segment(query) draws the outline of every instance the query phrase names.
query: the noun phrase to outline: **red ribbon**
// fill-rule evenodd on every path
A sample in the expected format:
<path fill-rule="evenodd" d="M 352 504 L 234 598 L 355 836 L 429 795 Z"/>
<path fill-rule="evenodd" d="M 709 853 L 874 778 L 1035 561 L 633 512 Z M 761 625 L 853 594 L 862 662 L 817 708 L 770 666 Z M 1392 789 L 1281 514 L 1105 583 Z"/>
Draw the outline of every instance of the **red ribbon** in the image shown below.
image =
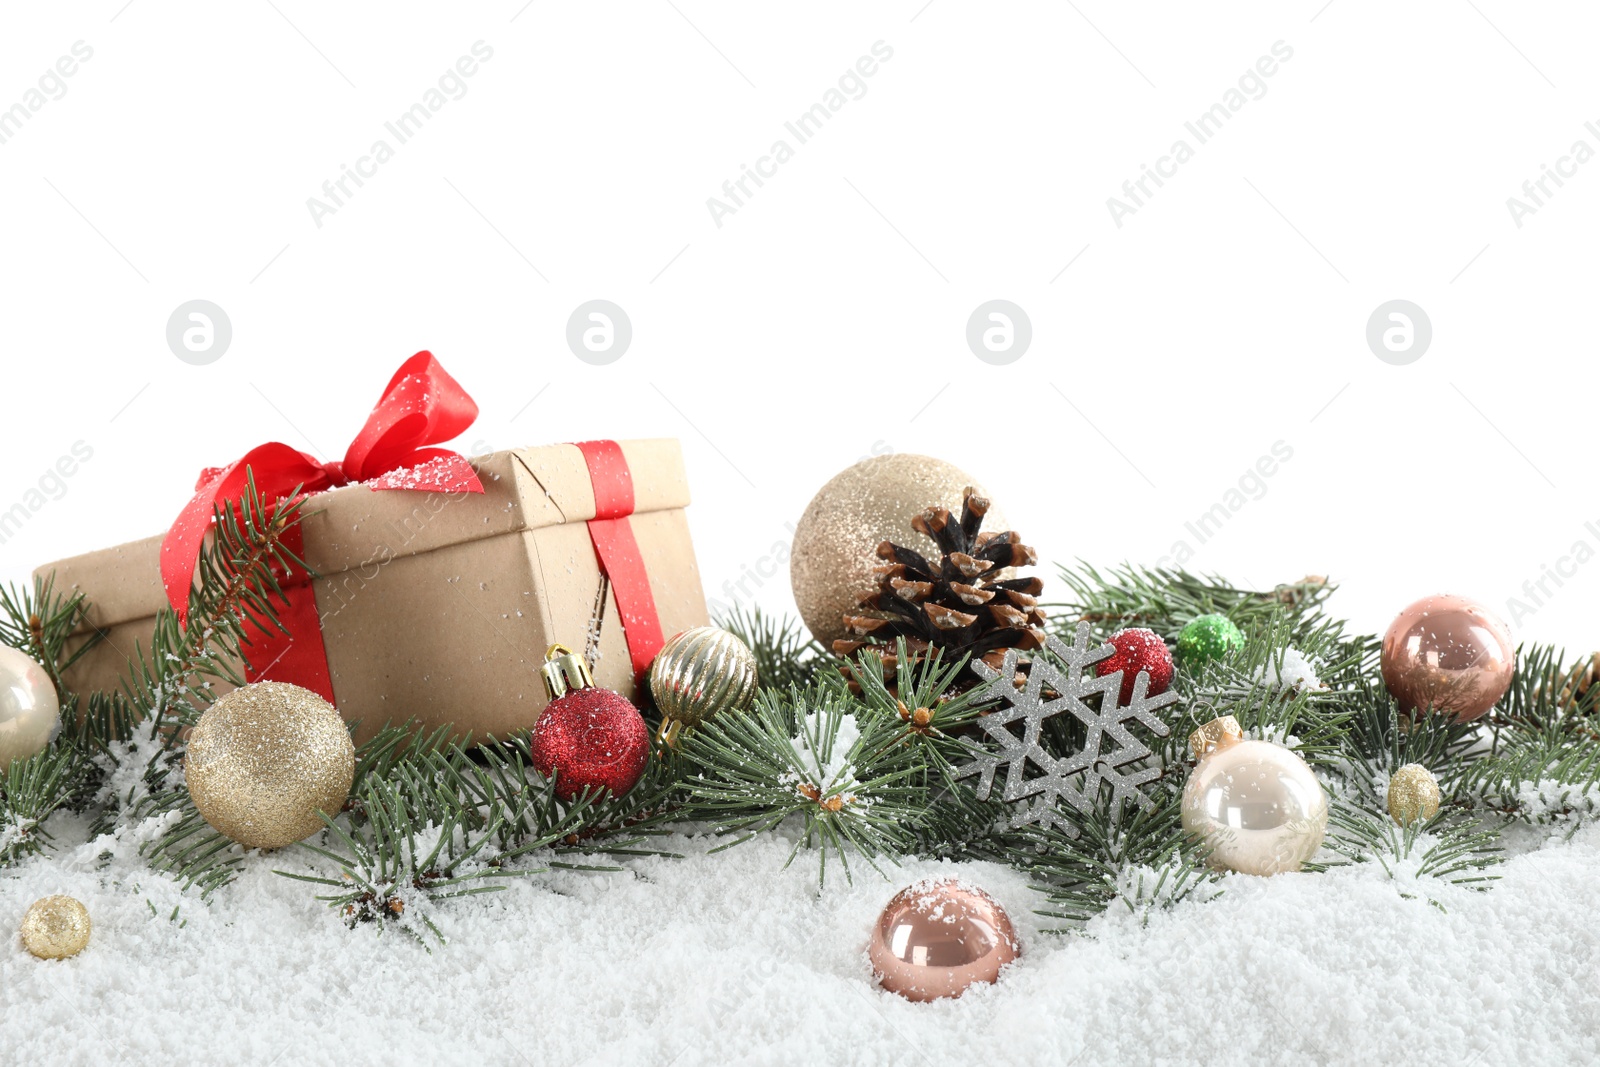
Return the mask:
<path fill-rule="evenodd" d="M 587 525 L 601 570 L 608 577 L 620 613 L 636 681 L 643 678 L 665 641 L 643 559 L 629 521 L 635 505 L 632 474 L 620 447 L 614 440 L 576 442 L 583 454 L 592 483 L 595 500 L 595 516 Z"/>
<path fill-rule="evenodd" d="M 434 492 L 483 492 L 482 484 L 466 459 L 454 451 L 430 446 L 456 437 L 473 423 L 479 410 L 472 399 L 427 350 L 408 358 L 393 377 L 341 462 L 324 462 L 277 441 L 256 447 L 227 467 L 203 470 L 195 494 L 168 531 L 161 549 L 161 577 L 171 604 L 186 625 L 189 595 L 202 546 L 218 502 L 237 506 L 246 489 L 246 471 L 253 475 L 257 491 L 269 504 L 295 492 L 308 494 L 359 482 L 372 488 Z M 331 680 L 314 597 L 306 575 L 291 575 L 282 583 L 290 603 L 279 618 L 291 635 L 317 635 L 316 640 L 297 641 L 270 626 L 261 627 L 264 637 L 253 642 L 245 676 L 252 682 L 269 677 L 302 685 L 333 701 Z M 302 544 L 299 527 L 292 528 L 286 547 L 299 556 Z"/>

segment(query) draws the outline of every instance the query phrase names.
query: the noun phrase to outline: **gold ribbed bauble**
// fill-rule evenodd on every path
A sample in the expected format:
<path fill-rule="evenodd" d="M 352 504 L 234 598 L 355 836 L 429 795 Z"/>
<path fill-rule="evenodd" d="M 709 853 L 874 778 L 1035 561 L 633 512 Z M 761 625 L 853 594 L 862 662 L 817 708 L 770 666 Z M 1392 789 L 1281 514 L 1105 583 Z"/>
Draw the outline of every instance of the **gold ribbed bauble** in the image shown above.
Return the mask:
<path fill-rule="evenodd" d="M 59 726 L 59 698 L 51 678 L 41 665 L 22 652 L 6 646 L 0 646 L 0 774 L 15 760 L 29 758 L 44 750 Z"/>
<path fill-rule="evenodd" d="M 262 682 L 229 692 L 204 712 L 190 736 L 185 764 L 186 781 L 197 809 L 210 825 L 225 836 L 249 848 L 277 849 L 304 839 L 324 827 L 318 811 L 337 816 L 346 801 L 354 777 L 354 747 L 345 724 L 334 707 L 310 690 L 284 683 Z"/>
<path fill-rule="evenodd" d="M 1387 809 L 1396 822 L 1403 825 L 1416 820 L 1427 821 L 1438 812 L 1442 798 L 1440 787 L 1431 772 L 1424 765 L 1412 763 L 1401 767 L 1391 777 L 1387 791 Z"/>
<path fill-rule="evenodd" d="M 26 912 L 21 927 L 21 935 L 24 946 L 31 954 L 40 959 L 62 959 L 76 955 L 87 946 L 92 931 L 89 913 L 83 904 L 70 896 L 53 895 L 36 900 Z"/>
<path fill-rule="evenodd" d="M 938 561 L 942 554 L 934 540 L 912 530 L 911 521 L 929 507 L 942 506 L 960 515 L 965 486 L 978 486 L 980 496 L 990 496 L 973 477 L 947 462 L 920 455 L 894 453 L 867 458 L 830 479 L 814 496 L 795 528 L 791 559 L 791 583 L 796 604 L 809 631 L 825 647 L 847 636 L 842 618 L 854 613 L 861 598 L 877 589 L 877 546 L 887 539 Z M 992 506 L 985 521 L 986 529 L 1003 530 L 1009 527 L 1001 508 Z"/>
<path fill-rule="evenodd" d="M 653 661 L 649 673 L 650 690 L 663 716 L 662 737 L 671 743 L 682 728 L 693 728 L 719 712 L 748 709 L 758 687 L 758 672 L 754 654 L 737 636 L 721 628 L 706 626 L 683 631 L 666 642 Z"/>
<path fill-rule="evenodd" d="M 1214 867 L 1246 874 L 1266 875 L 1297 870 L 1322 845 L 1329 813 L 1325 792 L 1308 765 L 1294 751 L 1266 741 L 1243 739 L 1235 720 L 1228 716 L 1203 726 L 1191 739 L 1192 750 L 1202 757 L 1185 785 L 1181 805 L 1182 827 L 1199 837 L 1209 851 L 1209 862 Z"/>

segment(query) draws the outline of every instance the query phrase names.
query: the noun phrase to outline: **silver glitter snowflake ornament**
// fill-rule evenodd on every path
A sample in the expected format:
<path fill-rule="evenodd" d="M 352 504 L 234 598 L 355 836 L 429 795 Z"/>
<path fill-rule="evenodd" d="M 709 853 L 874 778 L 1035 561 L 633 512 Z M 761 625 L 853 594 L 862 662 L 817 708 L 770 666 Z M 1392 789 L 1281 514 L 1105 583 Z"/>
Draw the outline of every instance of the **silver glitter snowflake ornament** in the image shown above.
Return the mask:
<path fill-rule="evenodd" d="M 997 744 L 959 772 L 958 777 L 979 777 L 975 792 L 980 799 L 989 798 L 997 769 L 1006 766 L 1003 800 L 1016 804 L 1009 826 L 1016 829 L 1031 823 L 1076 834 L 1076 828 L 1062 816 L 1057 800 L 1082 814 L 1093 811 L 1102 783 L 1110 788 L 1113 810 L 1130 801 L 1148 810 L 1154 805 L 1139 788 L 1160 775 L 1160 767 L 1141 765 L 1154 753 L 1128 727 L 1135 722 L 1159 736 L 1168 736 L 1170 727 L 1152 713 L 1178 700 L 1176 692 L 1147 696 L 1148 676 L 1142 672 L 1135 681 L 1129 703 L 1120 705 L 1122 671 L 1094 678 L 1091 666 L 1116 652 L 1111 644 L 1091 645 L 1089 624 L 1080 622 L 1071 647 L 1051 636 L 1045 646 L 1063 662 L 1065 671 L 1045 657 L 1035 657 L 1024 685 L 1016 686 L 1016 650 L 1008 650 L 998 670 L 976 659 L 970 665 L 988 684 L 973 696 L 1002 701 L 1002 706 L 979 718 L 977 724 Z M 1059 714 L 1073 714 L 1088 729 L 1083 749 L 1063 757 L 1053 756 L 1039 744 L 1043 721 Z M 1020 736 L 1012 727 L 1021 723 Z"/>

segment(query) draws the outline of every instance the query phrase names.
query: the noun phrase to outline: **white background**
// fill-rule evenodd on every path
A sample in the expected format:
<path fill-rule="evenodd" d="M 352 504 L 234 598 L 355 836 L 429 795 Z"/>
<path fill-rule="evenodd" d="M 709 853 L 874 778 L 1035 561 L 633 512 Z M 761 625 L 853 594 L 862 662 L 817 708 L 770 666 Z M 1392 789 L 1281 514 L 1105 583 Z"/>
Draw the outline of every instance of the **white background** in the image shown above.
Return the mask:
<path fill-rule="evenodd" d="M 0 551 L 0 576 L 21 580 L 36 563 L 160 531 L 181 508 L 199 471 L 271 439 L 337 458 L 400 360 L 430 348 L 483 408 L 464 450 L 600 437 L 679 436 L 696 496 L 691 520 L 709 595 L 765 560 L 824 480 L 876 448 L 937 455 L 972 472 L 1048 560 L 1157 562 L 1181 537 L 1199 550 L 1189 566 L 1268 586 L 1317 571 L 1346 583 L 1334 605 L 1371 631 L 1419 595 L 1450 590 L 1504 606 L 1600 519 L 1593 491 L 1593 245 L 1600 163 L 1583 168 L 1518 229 L 1505 201 L 1582 138 L 1599 149 L 1594 16 L 1577 5 L 1448 2 L 1183 5 L 905 3 L 772 5 L 674 3 L 407 5 L 105 3 L 9 6 L 0 18 L 0 109 L 15 104 L 80 39 L 94 55 L 0 150 L 5 343 L 0 510 L 12 506 L 80 439 L 94 456 Z M 1161 154 L 1280 39 L 1294 55 L 1145 207 L 1116 227 L 1105 201 Z M 480 39 L 494 57 L 320 229 L 305 202 L 358 157 Z M 735 214 L 715 225 L 705 202 L 758 157 L 879 40 L 894 57 Z M 1600 647 L 1600 564 L 1588 564 L 1515 629 L 1519 638 Z M 980 364 L 964 343 L 967 316 L 992 297 L 1018 302 L 1032 318 L 1033 347 L 1010 367 Z M 587 366 L 565 347 L 567 316 L 590 298 L 615 300 L 633 320 L 633 346 L 612 366 Z M 1409 367 L 1380 363 L 1363 337 L 1372 309 L 1395 297 L 1418 302 L 1433 320 L 1433 346 Z M 234 326 L 231 349 L 209 367 L 180 363 L 164 340 L 168 315 L 195 297 L 221 304 Z M 1294 457 L 1205 545 L 1184 530 L 1281 439 Z M 763 606 L 792 611 L 786 568 L 753 590 Z"/>

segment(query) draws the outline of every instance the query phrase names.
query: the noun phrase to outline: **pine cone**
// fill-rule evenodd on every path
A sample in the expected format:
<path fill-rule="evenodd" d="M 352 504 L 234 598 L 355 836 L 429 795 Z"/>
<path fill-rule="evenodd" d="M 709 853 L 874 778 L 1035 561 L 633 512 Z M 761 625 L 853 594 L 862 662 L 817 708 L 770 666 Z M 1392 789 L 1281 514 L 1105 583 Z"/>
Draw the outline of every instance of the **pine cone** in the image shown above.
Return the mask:
<path fill-rule="evenodd" d="M 1307 575 L 1297 582 L 1277 586 L 1275 592 L 1280 602 L 1293 607 L 1318 592 L 1328 584 L 1328 579 L 1320 575 Z"/>
<path fill-rule="evenodd" d="M 957 523 L 947 508 L 931 507 L 913 520 L 912 528 L 935 541 L 943 554 L 937 565 L 914 550 L 884 540 L 875 554 L 887 564 L 875 569 L 881 576 L 877 590 L 862 598 L 858 606 L 875 614 L 845 615 L 844 625 L 853 638 L 834 641 L 832 650 L 843 657 L 870 648 L 883 654 L 886 675 L 891 679 L 897 663 L 896 639 L 904 638 L 908 655 L 916 662 L 938 649 L 946 662 L 968 655 L 998 668 L 1007 649 L 1034 650 L 1043 647 L 1045 615 L 1035 599 L 1042 589 L 1040 578 L 1000 578 L 1006 568 L 1036 564 L 1037 556 L 1014 532 L 984 533 L 979 530 L 991 503 L 970 486 L 964 490 L 962 518 Z"/>
<path fill-rule="evenodd" d="M 1564 677 L 1553 680 L 1561 687 L 1556 697 L 1556 705 L 1563 710 L 1573 710 L 1593 707 L 1592 702 L 1586 700 L 1590 689 L 1600 677 L 1600 652 L 1595 652 L 1587 660 L 1581 661 L 1568 671 Z"/>

